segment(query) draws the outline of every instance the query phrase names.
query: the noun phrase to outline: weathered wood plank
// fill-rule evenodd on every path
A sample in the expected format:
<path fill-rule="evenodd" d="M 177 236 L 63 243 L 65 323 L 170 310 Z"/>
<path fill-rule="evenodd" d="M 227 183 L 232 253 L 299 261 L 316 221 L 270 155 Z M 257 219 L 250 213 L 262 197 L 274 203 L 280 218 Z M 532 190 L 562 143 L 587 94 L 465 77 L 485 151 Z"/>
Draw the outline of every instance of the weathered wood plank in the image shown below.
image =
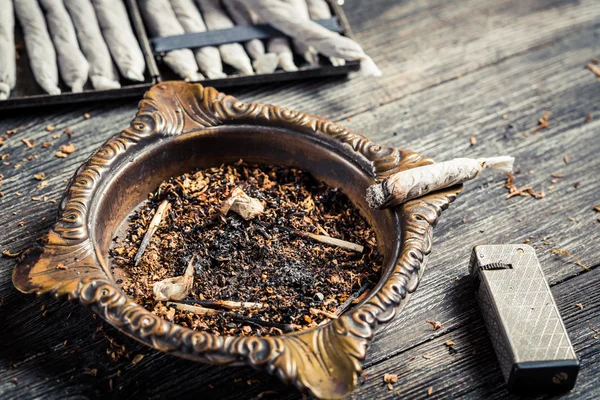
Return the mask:
<path fill-rule="evenodd" d="M 515 180 L 519 187 L 530 186 L 547 193 L 544 199 L 522 198 L 506 199 L 505 176 L 489 174 L 467 185 L 464 192 L 441 218 L 440 224 L 434 232 L 433 253 L 419 289 L 402 316 L 384 327 L 369 350 L 367 366 L 426 341 L 430 333 L 426 319 L 440 320 L 449 330 L 461 324 L 469 310 L 459 301 L 452 307 L 443 306 L 448 299 L 463 299 L 471 296 L 455 278 L 466 275 L 471 249 L 477 244 L 530 242 L 535 247 L 547 277 L 551 283 L 557 283 L 584 271 L 569 258 L 551 254 L 552 249 L 567 249 L 589 267 L 600 265 L 600 256 L 596 250 L 600 235 L 600 225 L 593 207 L 598 201 L 597 175 L 600 171 L 597 140 L 600 120 L 584 121 L 586 114 L 596 115 L 600 110 L 600 92 L 596 78 L 582 67 L 592 55 L 600 52 L 600 45 L 596 39 L 599 29 L 485 69 L 460 79 L 405 98 L 347 122 L 348 126 L 360 131 L 376 132 L 371 137 L 377 142 L 404 146 L 440 160 L 461 156 L 473 157 L 506 154 L 516 156 L 516 167 L 522 170 Z M 547 107 L 551 107 L 550 128 L 532 133 Z M 556 184 L 552 183 L 552 173 L 565 174 Z M 470 145 L 471 134 L 479 138 L 475 146 Z M 563 163 L 564 154 L 569 154 L 569 164 Z M 397 335 L 402 335 L 402 342 L 398 344 Z M 399 115 L 403 118 L 388 118 Z"/>
<path fill-rule="evenodd" d="M 299 109 L 335 120 L 343 119 L 448 81 L 522 53 L 552 44 L 566 35 L 580 33 L 597 25 L 600 14 L 600 2 L 588 0 L 575 2 L 534 0 L 530 1 L 508 0 L 488 2 L 476 0 L 467 0 L 459 3 L 444 1 L 405 1 L 383 0 L 375 2 L 347 2 L 347 14 L 361 44 L 380 66 L 384 75 L 380 78 L 367 78 L 344 82 L 338 78 L 278 85 L 275 90 L 261 88 L 236 90 L 232 93 L 246 100 L 260 101 Z"/>
<path fill-rule="evenodd" d="M 458 302 L 464 302 L 469 310 L 464 316 L 460 326 L 435 337 L 422 345 L 408 350 L 400 356 L 378 364 L 367 370 L 366 381 L 351 397 L 356 399 L 363 398 L 368 393 L 369 398 L 396 398 L 400 396 L 405 399 L 428 398 L 465 398 L 474 399 L 481 398 L 492 399 L 519 398 L 510 395 L 505 388 L 502 374 L 473 295 L 459 299 L 452 299 L 447 306 L 451 307 Z M 559 397 L 566 399 L 594 399 L 598 397 L 597 387 L 598 365 L 600 358 L 600 338 L 590 327 L 600 328 L 600 316 L 597 311 L 600 306 L 600 274 L 597 269 L 566 281 L 554 287 L 553 292 L 576 352 L 581 361 L 581 369 L 574 390 Z M 398 382 L 390 392 L 383 382 L 384 373 L 398 373 Z M 444 343 L 451 339 L 455 344 L 452 352 Z M 583 311 L 574 305 L 583 302 Z M 432 395 L 427 397 L 427 390 L 432 387 Z M 432 357 L 427 359 L 422 356 Z"/>

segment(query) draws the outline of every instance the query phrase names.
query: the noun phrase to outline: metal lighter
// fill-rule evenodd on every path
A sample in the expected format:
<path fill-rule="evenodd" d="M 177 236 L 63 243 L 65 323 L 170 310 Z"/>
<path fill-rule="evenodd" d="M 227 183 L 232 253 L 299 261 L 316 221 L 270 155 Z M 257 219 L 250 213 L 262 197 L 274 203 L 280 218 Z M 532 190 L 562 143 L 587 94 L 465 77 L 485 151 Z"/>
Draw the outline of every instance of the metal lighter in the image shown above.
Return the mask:
<path fill-rule="evenodd" d="M 470 273 L 473 281 L 478 302 L 509 390 L 513 392 L 524 393 L 548 392 L 570 390 L 574 386 L 579 368 L 579 362 L 576 356 L 555 302 L 534 250 L 530 245 L 480 245 L 473 249 L 470 265 Z"/>

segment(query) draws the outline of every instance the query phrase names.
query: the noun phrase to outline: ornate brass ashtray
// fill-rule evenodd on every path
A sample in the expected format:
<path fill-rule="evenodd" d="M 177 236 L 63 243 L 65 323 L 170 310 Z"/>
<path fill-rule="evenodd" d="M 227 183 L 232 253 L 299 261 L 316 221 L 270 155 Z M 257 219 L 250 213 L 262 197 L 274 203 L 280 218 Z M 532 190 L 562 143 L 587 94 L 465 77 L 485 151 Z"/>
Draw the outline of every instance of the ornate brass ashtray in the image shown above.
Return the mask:
<path fill-rule="evenodd" d="M 110 139 L 79 168 L 67 189 L 59 210 L 59 220 L 44 238 L 43 245 L 28 250 L 12 275 L 14 284 L 22 293 L 48 293 L 82 303 L 126 334 L 156 349 L 201 362 L 222 365 L 247 365 L 264 370 L 320 398 L 340 398 L 352 392 L 377 325 L 391 320 L 398 314 L 417 287 L 431 249 L 432 229 L 441 213 L 455 198 L 461 187 L 457 186 L 409 201 L 393 209 L 373 211 L 368 208 L 364 196 L 366 188 L 377 180 L 399 171 L 434 162 L 413 152 L 374 144 L 364 136 L 354 133 L 324 119 L 274 106 L 241 102 L 214 89 L 180 82 L 168 82 L 156 85 L 146 94 L 130 127 Z M 330 186 L 341 188 L 365 217 L 376 233 L 379 252 L 384 255 L 380 280 L 363 301 L 337 319 L 310 329 L 273 337 L 226 337 L 192 330 L 160 318 L 133 301 L 115 283 L 109 267 L 109 248 L 114 233 L 131 212 L 164 180 L 191 170 L 235 162 L 242 158 L 249 162 L 299 167 Z"/>

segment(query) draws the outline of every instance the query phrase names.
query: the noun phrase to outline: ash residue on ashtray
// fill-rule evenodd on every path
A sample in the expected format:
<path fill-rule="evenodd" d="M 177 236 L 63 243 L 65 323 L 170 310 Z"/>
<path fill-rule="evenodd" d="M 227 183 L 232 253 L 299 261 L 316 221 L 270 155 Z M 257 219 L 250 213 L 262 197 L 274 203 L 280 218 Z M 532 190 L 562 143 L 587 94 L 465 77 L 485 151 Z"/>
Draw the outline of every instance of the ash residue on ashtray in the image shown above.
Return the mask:
<path fill-rule="evenodd" d="M 188 173 L 165 181 L 131 218 L 124 238 L 116 238 L 110 253 L 113 272 L 124 291 L 138 303 L 162 317 L 193 329 L 224 335 L 274 335 L 315 326 L 340 314 L 361 299 L 378 278 L 381 259 L 377 252 L 375 234 L 342 192 L 318 182 L 306 173 L 294 168 L 248 165 L 241 161 L 234 164 Z M 225 212 L 233 202 L 232 194 L 255 208 L 247 221 L 234 211 Z M 183 299 L 158 301 L 152 289 L 157 282 L 165 283 Z M 133 261 L 139 251 L 141 255 L 137 264 Z M 193 285 L 186 287 L 193 272 Z"/>

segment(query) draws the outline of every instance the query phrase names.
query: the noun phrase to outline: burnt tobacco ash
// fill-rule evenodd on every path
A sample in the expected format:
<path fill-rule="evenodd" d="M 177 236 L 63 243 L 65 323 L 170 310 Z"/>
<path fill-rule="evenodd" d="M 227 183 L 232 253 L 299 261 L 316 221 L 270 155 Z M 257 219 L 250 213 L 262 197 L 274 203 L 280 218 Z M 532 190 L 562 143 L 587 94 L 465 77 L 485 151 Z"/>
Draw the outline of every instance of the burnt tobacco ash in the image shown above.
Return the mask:
<path fill-rule="evenodd" d="M 115 238 L 111 252 L 113 274 L 124 291 L 136 301 L 159 316 L 193 329 L 224 335 L 274 335 L 312 327 L 340 313 L 342 305 L 377 280 L 381 257 L 377 254 L 375 234 L 342 192 L 318 182 L 305 172 L 292 168 L 247 165 L 241 161 L 234 164 L 188 173 L 165 181 L 132 216 L 124 238 Z M 210 301 L 230 301 L 259 303 L 263 308 L 220 309 L 208 316 L 179 310 L 154 298 L 152 287 L 155 282 L 181 275 L 192 259 L 195 274 L 193 287 L 186 299 L 181 301 L 187 305 L 205 306 Z M 248 221 L 231 212 L 224 216 L 219 211 L 220 206 L 236 187 L 242 188 L 247 195 L 261 200 L 266 210 L 254 219 Z M 133 261 L 158 205 L 165 200 L 171 204 L 137 265 Z M 364 251 L 359 253 L 316 241 L 297 232 L 326 235 L 364 246 Z"/>

